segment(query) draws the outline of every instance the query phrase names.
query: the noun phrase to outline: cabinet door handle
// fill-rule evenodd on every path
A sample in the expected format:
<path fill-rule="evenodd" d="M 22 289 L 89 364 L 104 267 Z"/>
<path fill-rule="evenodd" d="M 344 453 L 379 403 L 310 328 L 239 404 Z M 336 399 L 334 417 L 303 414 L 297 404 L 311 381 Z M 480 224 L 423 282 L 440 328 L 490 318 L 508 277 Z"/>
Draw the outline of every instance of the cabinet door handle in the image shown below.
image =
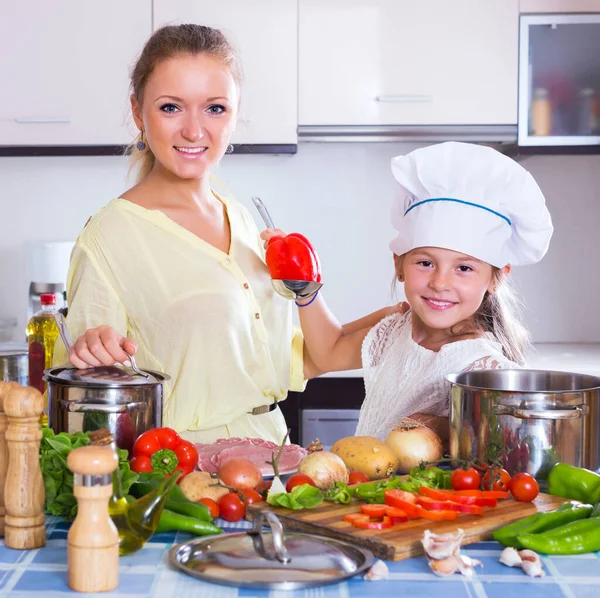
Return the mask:
<path fill-rule="evenodd" d="M 407 94 L 401 95 L 381 95 L 375 97 L 375 101 L 381 103 L 429 103 L 433 101 L 433 97 L 429 95 Z"/>
<path fill-rule="evenodd" d="M 15 122 L 19 124 L 63 124 L 72 122 L 71 118 L 57 117 L 45 117 L 40 118 L 33 117 L 29 118 L 16 118 Z"/>

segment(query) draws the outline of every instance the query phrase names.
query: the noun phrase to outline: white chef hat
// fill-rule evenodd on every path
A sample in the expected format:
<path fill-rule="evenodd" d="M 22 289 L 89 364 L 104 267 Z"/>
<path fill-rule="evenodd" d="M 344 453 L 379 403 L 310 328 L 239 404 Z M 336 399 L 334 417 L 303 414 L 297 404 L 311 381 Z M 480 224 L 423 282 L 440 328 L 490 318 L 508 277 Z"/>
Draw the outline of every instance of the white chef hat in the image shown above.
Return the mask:
<path fill-rule="evenodd" d="M 401 188 L 392 208 L 392 223 L 398 234 L 389 247 L 398 256 L 418 247 L 441 247 L 469 255 L 497 267 L 531 264 L 540 260 L 547 251 L 553 228 L 543 194 L 531 174 L 513 160 L 491 148 L 473 144 L 449 142 L 426 147 L 392 159 L 392 171 Z"/>

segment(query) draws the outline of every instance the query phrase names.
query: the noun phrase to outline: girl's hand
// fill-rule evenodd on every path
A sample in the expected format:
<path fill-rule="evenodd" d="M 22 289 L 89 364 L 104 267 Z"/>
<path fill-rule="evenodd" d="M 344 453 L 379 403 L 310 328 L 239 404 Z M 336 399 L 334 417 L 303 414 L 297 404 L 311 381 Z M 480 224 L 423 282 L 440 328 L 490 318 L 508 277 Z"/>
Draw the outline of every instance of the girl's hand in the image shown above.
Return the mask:
<path fill-rule="evenodd" d="M 271 238 L 275 236 L 286 236 L 287 233 L 280 229 L 271 229 L 267 228 L 260 234 L 260 238 L 264 240 L 264 247 L 266 251 L 268 243 Z"/>
<path fill-rule="evenodd" d="M 69 361 L 76 367 L 80 369 L 86 369 L 90 367 L 108 366 L 117 363 L 129 366 L 130 362 L 126 351 L 130 354 L 135 354 L 137 350 L 137 344 L 133 340 L 122 336 L 114 329 L 104 324 L 96 328 L 88 329 L 74 344 L 69 352 Z"/>

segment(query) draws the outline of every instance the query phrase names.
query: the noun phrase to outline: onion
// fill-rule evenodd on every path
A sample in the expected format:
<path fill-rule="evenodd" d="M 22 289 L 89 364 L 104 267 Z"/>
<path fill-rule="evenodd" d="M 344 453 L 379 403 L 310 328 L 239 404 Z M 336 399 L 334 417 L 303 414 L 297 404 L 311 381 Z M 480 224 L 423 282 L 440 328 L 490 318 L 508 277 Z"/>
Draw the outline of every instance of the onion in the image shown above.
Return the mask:
<path fill-rule="evenodd" d="M 406 419 L 402 421 L 400 426 L 391 432 L 384 442 L 391 448 L 399 462 L 398 472 L 404 474 L 409 472 L 411 468 L 417 466 L 422 462 L 431 462 L 439 460 L 443 456 L 442 442 L 440 438 L 435 432 L 418 421 Z"/>
<path fill-rule="evenodd" d="M 319 489 L 327 489 L 337 481 L 348 483 L 348 471 L 342 459 L 334 453 L 327 451 L 316 451 L 308 455 L 299 463 L 298 472 L 306 475 L 311 478 Z"/>
<path fill-rule="evenodd" d="M 247 488 L 256 488 L 263 480 L 262 475 L 258 467 L 253 461 L 243 458 L 231 458 L 223 463 L 218 470 L 218 476 L 224 484 L 238 489 Z"/>

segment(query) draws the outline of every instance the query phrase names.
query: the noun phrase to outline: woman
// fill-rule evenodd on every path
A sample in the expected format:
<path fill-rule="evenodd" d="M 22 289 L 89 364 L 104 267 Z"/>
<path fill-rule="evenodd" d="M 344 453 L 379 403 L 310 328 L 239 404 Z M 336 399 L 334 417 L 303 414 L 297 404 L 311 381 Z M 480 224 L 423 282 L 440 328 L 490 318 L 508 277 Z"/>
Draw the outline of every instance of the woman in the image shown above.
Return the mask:
<path fill-rule="evenodd" d="M 222 32 L 208 27 L 188 24 L 158 29 L 147 42 L 133 70 L 131 103 L 134 121 L 140 132 L 134 155 L 140 170 L 137 184 L 94 215 L 79 236 L 71 260 L 68 282 L 69 311 L 68 326 L 72 336 L 78 338 L 67 357 L 78 368 L 128 362 L 126 351 L 136 354 L 138 366 L 168 373 L 172 378 L 166 385 L 163 422 L 194 442 L 210 442 L 223 437 L 259 437 L 281 443 L 287 428 L 276 402 L 286 398 L 288 390 L 303 390 L 307 379 L 318 374 L 308 354 L 304 354 L 301 331 L 292 326 L 290 303 L 274 293 L 264 260 L 261 240 L 249 213 L 236 201 L 219 196 L 210 188 L 210 172 L 227 150 L 237 120 L 242 78 L 240 62 Z M 389 311 L 384 310 L 351 326 L 371 325 Z M 58 363 L 67 356 L 56 355 Z"/>

